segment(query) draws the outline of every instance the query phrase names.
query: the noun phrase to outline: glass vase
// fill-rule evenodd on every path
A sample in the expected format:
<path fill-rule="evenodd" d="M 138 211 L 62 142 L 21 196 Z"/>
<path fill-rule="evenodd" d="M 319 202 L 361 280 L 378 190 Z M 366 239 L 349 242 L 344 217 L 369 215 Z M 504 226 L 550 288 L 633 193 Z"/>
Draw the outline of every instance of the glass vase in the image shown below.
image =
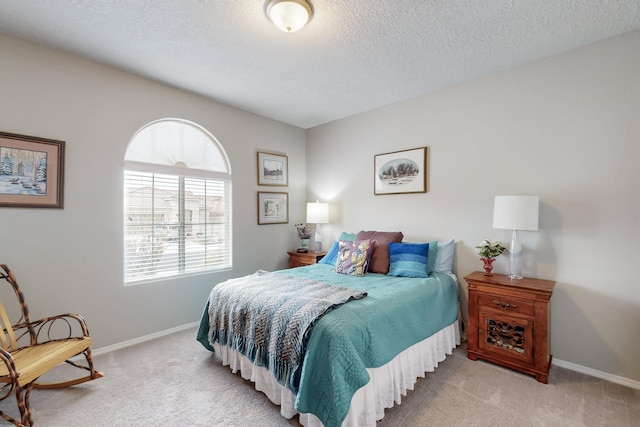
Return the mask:
<path fill-rule="evenodd" d="M 304 239 L 300 239 L 300 244 L 302 249 L 306 249 L 307 250 L 309 249 L 309 245 L 310 239 L 308 238 L 302 238 Z"/>

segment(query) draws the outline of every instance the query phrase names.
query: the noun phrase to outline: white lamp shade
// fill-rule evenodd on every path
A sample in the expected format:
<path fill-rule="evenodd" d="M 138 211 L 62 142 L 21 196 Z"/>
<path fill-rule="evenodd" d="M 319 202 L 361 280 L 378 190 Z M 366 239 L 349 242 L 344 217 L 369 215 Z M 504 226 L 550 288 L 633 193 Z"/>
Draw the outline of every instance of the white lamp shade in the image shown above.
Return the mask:
<path fill-rule="evenodd" d="M 311 5 L 307 0 L 268 0 L 265 4 L 265 12 L 267 16 L 277 28 L 285 32 L 295 32 L 304 27 L 311 17 L 313 12 Z"/>
<path fill-rule="evenodd" d="M 323 224 L 329 222 L 329 207 L 328 203 L 314 202 L 316 203 L 307 203 L 307 213 L 306 222 L 308 223 Z"/>
<path fill-rule="evenodd" d="M 496 196 L 494 204 L 493 228 L 517 230 L 538 230 L 539 208 L 539 196 L 509 195 L 507 196 Z"/>

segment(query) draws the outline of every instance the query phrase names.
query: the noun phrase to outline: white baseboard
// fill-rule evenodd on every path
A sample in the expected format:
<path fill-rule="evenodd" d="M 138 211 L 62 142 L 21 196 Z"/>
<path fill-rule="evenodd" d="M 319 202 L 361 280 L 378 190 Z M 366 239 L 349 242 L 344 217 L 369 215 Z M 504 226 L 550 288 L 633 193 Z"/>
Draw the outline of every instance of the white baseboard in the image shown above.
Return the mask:
<path fill-rule="evenodd" d="M 604 372 L 562 360 L 553 358 L 551 363 L 557 366 L 619 384 L 636 389 L 640 389 L 640 381 L 633 380 Z M 98 349 L 92 350 L 92 355 L 98 355 L 107 353 L 128 347 L 188 329 L 195 327 L 199 325 L 199 321 L 194 322 L 151 334 Z"/>
<path fill-rule="evenodd" d="M 92 355 L 98 355 L 107 353 L 142 343 L 174 333 L 198 326 L 200 322 L 196 321 L 191 323 L 172 328 L 126 341 L 97 349 L 92 349 Z"/>
<path fill-rule="evenodd" d="M 591 376 L 609 381 L 615 383 L 636 389 L 640 389 L 640 381 L 638 381 L 604 372 L 569 362 L 553 358 L 552 361 L 552 365 L 554 365 Z"/>

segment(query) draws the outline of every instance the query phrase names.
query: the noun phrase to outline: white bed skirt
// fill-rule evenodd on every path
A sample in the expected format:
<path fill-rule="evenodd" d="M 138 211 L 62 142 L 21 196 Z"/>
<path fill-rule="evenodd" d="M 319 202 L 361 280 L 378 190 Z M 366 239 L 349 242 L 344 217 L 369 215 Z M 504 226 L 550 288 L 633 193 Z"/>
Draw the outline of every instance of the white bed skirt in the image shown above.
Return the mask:
<path fill-rule="evenodd" d="M 401 403 L 401 396 L 406 396 L 407 389 L 412 391 L 418 377 L 424 378 L 426 372 L 433 372 L 440 362 L 444 360 L 460 342 L 460 333 L 457 321 L 430 337 L 414 345 L 401 353 L 388 363 L 378 368 L 366 369 L 372 379 L 354 394 L 348 415 L 341 426 L 345 427 L 366 426 L 376 426 L 376 421 L 383 418 L 385 409 Z M 299 413 L 294 409 L 295 395 L 287 388 L 278 383 L 268 369 L 254 365 L 244 356 L 231 348 L 214 343 L 214 349 L 222 358 L 223 365 L 229 366 L 234 373 L 240 371 L 241 377 L 254 383 L 256 390 L 263 392 L 273 403 L 281 406 L 281 414 L 288 420 Z M 299 414 L 300 423 L 307 427 L 323 427 L 322 423 L 314 414 Z"/>

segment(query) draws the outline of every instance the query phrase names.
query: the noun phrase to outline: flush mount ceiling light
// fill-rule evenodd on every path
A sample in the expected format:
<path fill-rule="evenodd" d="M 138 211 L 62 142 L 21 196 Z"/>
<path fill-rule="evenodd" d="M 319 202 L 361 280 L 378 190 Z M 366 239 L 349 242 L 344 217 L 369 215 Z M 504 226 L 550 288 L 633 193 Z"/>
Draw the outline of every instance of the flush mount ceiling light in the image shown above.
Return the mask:
<path fill-rule="evenodd" d="M 311 18 L 313 14 L 313 8 L 310 2 L 303 0 L 267 0 L 264 7 L 266 15 L 276 27 L 285 32 L 295 32 L 304 27 Z"/>

